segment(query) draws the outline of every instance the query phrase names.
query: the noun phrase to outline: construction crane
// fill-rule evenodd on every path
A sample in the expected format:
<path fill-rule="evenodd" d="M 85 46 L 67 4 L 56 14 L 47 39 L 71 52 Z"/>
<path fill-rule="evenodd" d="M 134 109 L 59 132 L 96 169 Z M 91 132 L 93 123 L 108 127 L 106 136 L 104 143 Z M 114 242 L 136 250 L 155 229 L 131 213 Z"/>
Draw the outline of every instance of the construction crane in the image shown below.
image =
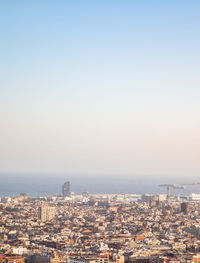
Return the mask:
<path fill-rule="evenodd" d="M 171 188 L 176 189 L 185 189 L 185 187 L 183 186 L 178 186 L 175 184 L 162 184 L 158 186 L 161 187 L 167 187 L 167 200 L 171 199 L 170 198 L 170 192 Z"/>

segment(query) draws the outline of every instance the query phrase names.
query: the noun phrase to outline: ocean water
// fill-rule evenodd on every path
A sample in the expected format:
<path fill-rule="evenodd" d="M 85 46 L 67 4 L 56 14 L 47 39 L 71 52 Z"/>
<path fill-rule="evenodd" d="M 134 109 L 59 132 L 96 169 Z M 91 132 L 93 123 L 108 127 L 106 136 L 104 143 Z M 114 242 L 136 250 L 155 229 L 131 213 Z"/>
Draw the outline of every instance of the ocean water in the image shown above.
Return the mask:
<path fill-rule="evenodd" d="M 69 174 L 0 174 L 0 196 L 16 196 L 23 192 L 33 197 L 61 194 L 62 184 L 66 181 L 70 181 L 71 185 L 71 191 L 77 193 L 87 192 L 95 194 L 96 193 L 111 193 L 134 194 L 152 193 L 153 194 L 166 194 L 166 187 L 159 187 L 159 184 L 166 184 L 168 183 L 173 184 L 190 183 L 197 182 L 198 177 L 192 181 L 188 178 L 175 178 L 164 176 L 126 175 L 95 175 L 75 174 L 77 175 Z M 171 189 L 172 194 L 188 195 L 192 193 L 200 193 L 200 185 L 193 186 L 187 186 L 185 190 Z"/>

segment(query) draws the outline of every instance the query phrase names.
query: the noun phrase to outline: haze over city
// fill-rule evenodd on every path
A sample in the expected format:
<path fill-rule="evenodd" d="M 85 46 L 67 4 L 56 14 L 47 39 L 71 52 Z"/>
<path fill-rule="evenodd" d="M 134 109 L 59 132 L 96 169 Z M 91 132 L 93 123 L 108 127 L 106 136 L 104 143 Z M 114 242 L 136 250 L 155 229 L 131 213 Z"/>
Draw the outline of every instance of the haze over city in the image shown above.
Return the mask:
<path fill-rule="evenodd" d="M 131 178 L 135 175 L 150 178 L 154 176 L 190 180 L 191 177 L 197 179 L 200 174 L 200 109 L 199 105 L 200 87 L 199 71 L 200 67 L 200 16 L 200 3 L 196 1 L 45 1 L 0 1 L 0 32 L 1 36 L 0 49 L 1 60 L 0 65 L 1 76 L 0 81 L 0 119 L 1 123 L 0 150 L 0 174 L 7 174 L 60 174 L 86 174 L 94 177 L 99 174 L 105 177 L 110 175 L 122 178 L 124 174 Z"/>
<path fill-rule="evenodd" d="M 0 0 L 0 188 L 0 263 L 200 263 L 200 59 L 200 1 L 194 0 L 138 0 Z"/>

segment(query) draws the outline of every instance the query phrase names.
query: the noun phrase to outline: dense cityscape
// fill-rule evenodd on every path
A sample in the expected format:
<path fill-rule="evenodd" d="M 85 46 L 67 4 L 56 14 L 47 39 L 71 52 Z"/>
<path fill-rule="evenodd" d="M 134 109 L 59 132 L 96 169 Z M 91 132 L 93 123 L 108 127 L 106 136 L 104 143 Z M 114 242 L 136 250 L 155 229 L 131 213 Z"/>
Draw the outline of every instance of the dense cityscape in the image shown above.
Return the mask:
<path fill-rule="evenodd" d="M 54 196 L 31 198 L 23 192 L 18 197 L 0 197 L 0 262 L 33 263 L 102 263 L 113 262 L 117 263 L 136 262 L 200 262 L 199 252 L 200 248 L 200 195 L 196 194 L 185 196 L 171 195 L 167 185 L 167 194 L 161 194 L 157 195 L 149 194 L 138 195 L 134 194 L 91 194 L 86 192 L 79 194 L 72 193 L 69 181 L 62 185 L 62 195 Z"/>

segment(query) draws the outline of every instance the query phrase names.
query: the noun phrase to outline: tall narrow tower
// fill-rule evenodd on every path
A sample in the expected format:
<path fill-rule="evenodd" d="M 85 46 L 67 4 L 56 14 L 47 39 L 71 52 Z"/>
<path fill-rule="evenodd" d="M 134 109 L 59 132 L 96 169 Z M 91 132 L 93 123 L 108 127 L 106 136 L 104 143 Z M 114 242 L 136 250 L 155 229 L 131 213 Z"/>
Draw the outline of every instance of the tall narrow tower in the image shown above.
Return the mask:
<path fill-rule="evenodd" d="M 62 193 L 64 197 L 69 196 L 70 196 L 71 192 L 70 187 L 70 182 L 68 181 L 66 182 L 62 185 Z"/>

